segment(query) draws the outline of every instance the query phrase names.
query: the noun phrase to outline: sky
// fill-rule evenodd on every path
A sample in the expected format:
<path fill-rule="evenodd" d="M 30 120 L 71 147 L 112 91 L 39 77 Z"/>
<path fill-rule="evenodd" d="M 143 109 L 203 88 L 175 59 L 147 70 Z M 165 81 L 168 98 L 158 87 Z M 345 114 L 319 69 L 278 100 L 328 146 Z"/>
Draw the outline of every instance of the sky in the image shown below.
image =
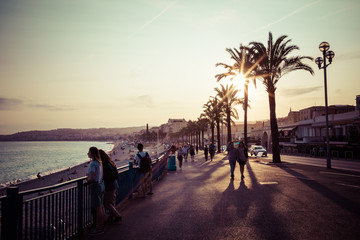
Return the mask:
<path fill-rule="evenodd" d="M 225 48 L 239 48 L 240 44 L 247 45 L 252 41 L 262 42 L 266 45 L 269 32 L 276 38 L 286 34 L 292 43 L 300 48 L 292 54 L 315 57 L 323 55 L 318 48 L 320 42 L 327 41 L 335 55 L 333 62 L 327 69 L 328 97 L 329 105 L 355 105 L 356 95 L 360 95 L 360 82 L 357 69 L 360 65 L 360 2 L 356 0 L 251 0 L 100 0 L 0 0 L 0 134 L 10 134 L 22 131 L 55 129 L 60 128 L 102 128 L 142 126 L 148 123 L 150 127 L 166 123 L 169 118 L 182 118 L 195 121 L 203 111 L 203 106 L 215 92 L 214 88 L 219 86 L 215 78 L 216 74 L 226 72 L 222 67 L 215 67 L 216 63 L 234 64 Z M 311 61 L 305 62 L 314 68 L 314 75 L 304 71 L 296 71 L 283 76 L 277 85 L 276 96 L 276 117 L 286 117 L 290 109 L 296 111 L 313 106 L 324 106 L 324 73 Z M 248 121 L 269 119 L 268 95 L 261 81 L 256 81 L 256 87 L 250 84 L 249 95 L 251 108 L 248 112 Z M 238 106 L 239 120 L 243 120 L 242 106 Z M 239 97 L 243 97 L 243 88 L 239 84 Z"/>

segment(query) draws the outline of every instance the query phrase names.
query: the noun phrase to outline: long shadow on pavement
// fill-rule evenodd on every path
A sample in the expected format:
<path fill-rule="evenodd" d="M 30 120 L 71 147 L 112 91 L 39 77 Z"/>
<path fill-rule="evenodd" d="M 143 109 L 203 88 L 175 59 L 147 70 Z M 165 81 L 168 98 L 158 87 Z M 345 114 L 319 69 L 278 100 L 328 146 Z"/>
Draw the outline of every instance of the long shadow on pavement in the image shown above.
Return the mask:
<path fill-rule="evenodd" d="M 307 180 L 307 176 L 292 169 L 288 167 L 284 167 L 281 165 L 274 165 L 286 172 L 297 178 L 306 185 L 319 193 L 328 199 L 332 201 L 342 208 L 349 211 L 349 212 L 356 213 L 359 217 L 360 215 L 360 204 L 353 201 L 340 195 L 334 191 L 328 188 L 316 181 L 311 181 Z"/>

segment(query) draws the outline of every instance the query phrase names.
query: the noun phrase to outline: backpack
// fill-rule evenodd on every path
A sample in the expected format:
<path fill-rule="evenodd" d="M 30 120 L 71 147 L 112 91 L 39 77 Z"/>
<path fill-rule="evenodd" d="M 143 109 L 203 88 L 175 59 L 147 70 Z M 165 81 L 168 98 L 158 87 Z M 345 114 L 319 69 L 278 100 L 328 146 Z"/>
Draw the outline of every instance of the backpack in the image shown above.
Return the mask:
<path fill-rule="evenodd" d="M 146 151 L 146 153 L 145 157 L 142 157 L 138 152 L 137 156 L 139 157 L 140 161 L 140 166 L 139 170 L 141 173 L 145 173 L 150 171 L 151 167 L 152 164 L 151 159 L 148 153 Z"/>
<path fill-rule="evenodd" d="M 118 171 L 116 167 L 112 167 L 114 166 L 112 164 L 108 162 L 109 163 L 107 163 L 103 165 L 104 171 L 103 169 L 104 173 L 104 178 L 106 178 L 106 180 L 111 181 L 111 182 L 117 180 L 119 175 L 118 176 Z"/>

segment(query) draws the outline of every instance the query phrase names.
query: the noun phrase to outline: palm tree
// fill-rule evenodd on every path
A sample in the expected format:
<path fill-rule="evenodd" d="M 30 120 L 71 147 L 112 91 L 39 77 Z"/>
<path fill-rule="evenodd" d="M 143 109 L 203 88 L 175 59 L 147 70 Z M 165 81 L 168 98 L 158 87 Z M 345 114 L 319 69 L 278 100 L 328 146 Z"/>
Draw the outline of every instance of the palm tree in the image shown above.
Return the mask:
<path fill-rule="evenodd" d="M 312 60 L 312 58 L 308 56 L 296 56 L 292 57 L 288 56 L 291 52 L 300 48 L 295 45 L 290 45 L 291 39 L 287 39 L 286 35 L 281 36 L 273 43 L 273 37 L 271 32 L 269 32 L 269 37 L 267 47 L 265 47 L 261 42 L 251 42 L 250 45 L 252 50 L 251 51 L 255 60 L 260 60 L 257 71 L 258 76 L 262 81 L 266 88 L 268 94 L 270 113 L 270 118 L 272 142 L 273 162 L 281 162 L 280 155 L 279 136 L 276 115 L 276 104 L 275 97 L 276 85 L 282 76 L 290 72 L 297 70 L 305 70 L 314 75 L 313 69 L 301 61 L 307 59 Z"/>
<path fill-rule="evenodd" d="M 223 110 L 224 110 L 226 116 L 227 134 L 228 135 L 227 140 L 228 142 L 232 141 L 231 132 L 231 126 L 232 118 L 238 119 L 238 113 L 234 106 L 238 105 L 243 103 L 243 100 L 238 98 L 237 94 L 239 91 L 239 89 L 235 89 L 235 87 L 232 83 L 229 88 L 227 84 L 225 88 L 221 83 L 220 87 L 222 88 L 214 88 L 217 93 L 223 106 Z"/>
<path fill-rule="evenodd" d="M 195 121 L 193 121 L 189 120 L 187 124 L 186 129 L 190 137 L 190 144 L 192 144 L 197 141 L 193 138 L 195 137 L 196 138 L 197 129 L 197 125 Z"/>
<path fill-rule="evenodd" d="M 236 62 L 232 65 L 228 65 L 224 63 L 217 63 L 216 66 L 222 66 L 229 71 L 228 72 L 220 74 L 215 75 L 218 82 L 222 79 L 230 76 L 232 81 L 233 78 L 239 75 L 244 77 L 245 82 L 244 83 L 244 101 L 243 105 L 244 115 L 244 142 L 247 147 L 247 112 L 249 107 L 248 102 L 248 90 L 249 80 L 251 79 L 256 88 L 256 67 L 259 61 L 255 61 L 251 52 L 251 48 L 240 45 L 239 50 L 235 48 L 233 49 L 227 48 L 226 51 L 231 55 L 231 59 Z"/>
<path fill-rule="evenodd" d="M 208 129 L 209 123 L 209 119 L 202 117 L 202 115 L 199 116 L 201 117 L 199 117 L 197 122 L 198 124 L 199 129 L 201 133 L 201 137 L 202 141 L 200 143 L 200 136 L 199 138 L 199 142 L 198 146 L 202 149 L 204 145 L 204 132 Z"/>
<path fill-rule="evenodd" d="M 215 115 L 214 109 L 216 108 L 216 103 L 214 99 L 210 98 L 207 103 L 203 105 L 204 112 L 202 113 L 200 117 L 202 117 L 208 119 L 211 131 L 211 142 L 214 142 L 214 132 L 216 120 Z"/>
<path fill-rule="evenodd" d="M 220 123 L 223 122 L 224 115 L 222 102 L 215 96 L 216 97 L 211 97 L 211 98 L 213 102 L 213 109 L 214 117 L 216 125 L 217 131 L 217 145 L 218 151 L 220 154 L 221 150 L 221 144 L 220 127 Z M 212 139 L 212 143 L 215 143 L 214 140 L 215 139 Z"/>

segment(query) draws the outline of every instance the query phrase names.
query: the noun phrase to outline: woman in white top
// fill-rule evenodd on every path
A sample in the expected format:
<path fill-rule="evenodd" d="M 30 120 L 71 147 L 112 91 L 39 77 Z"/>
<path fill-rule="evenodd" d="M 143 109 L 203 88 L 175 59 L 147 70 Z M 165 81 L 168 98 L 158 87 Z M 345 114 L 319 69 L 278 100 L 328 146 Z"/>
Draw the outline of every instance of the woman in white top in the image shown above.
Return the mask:
<path fill-rule="evenodd" d="M 91 203 L 91 208 L 93 216 L 93 225 L 95 227 L 91 232 L 90 230 L 90 235 L 94 235 L 103 233 L 104 221 L 103 195 L 105 188 L 103 180 L 103 173 L 102 162 L 99 153 L 98 149 L 95 147 L 91 147 L 88 152 L 88 156 L 91 160 L 91 161 L 87 175 L 87 181 L 90 185 Z"/>

